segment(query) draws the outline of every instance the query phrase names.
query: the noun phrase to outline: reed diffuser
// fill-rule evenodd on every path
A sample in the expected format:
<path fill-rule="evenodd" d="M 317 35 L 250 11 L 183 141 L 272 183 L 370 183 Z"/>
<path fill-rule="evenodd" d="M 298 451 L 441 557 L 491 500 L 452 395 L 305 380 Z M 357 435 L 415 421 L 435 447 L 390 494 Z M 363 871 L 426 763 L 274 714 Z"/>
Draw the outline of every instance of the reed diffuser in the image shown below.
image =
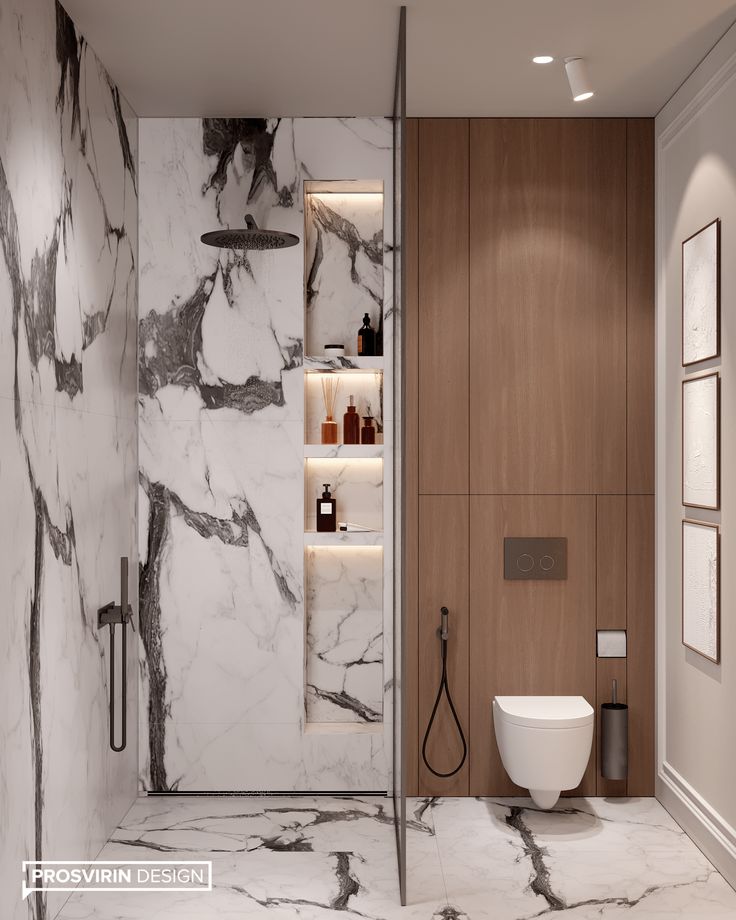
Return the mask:
<path fill-rule="evenodd" d="M 321 444 L 338 444 L 338 439 L 337 423 L 334 420 L 334 413 L 339 385 L 339 380 L 331 375 L 325 375 L 321 379 L 322 392 L 326 418 L 321 425 Z"/>

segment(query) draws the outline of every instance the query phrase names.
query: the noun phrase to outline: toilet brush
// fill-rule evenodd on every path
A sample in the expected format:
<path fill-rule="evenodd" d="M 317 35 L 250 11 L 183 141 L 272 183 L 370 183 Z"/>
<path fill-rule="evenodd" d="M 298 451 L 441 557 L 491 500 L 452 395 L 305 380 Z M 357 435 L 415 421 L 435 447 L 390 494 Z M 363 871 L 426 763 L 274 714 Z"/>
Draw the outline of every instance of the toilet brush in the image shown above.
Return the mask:
<path fill-rule="evenodd" d="M 626 780 L 628 771 L 628 705 L 617 702 L 617 679 L 612 681 L 612 701 L 601 705 L 601 773 L 604 778 L 614 780 Z"/>

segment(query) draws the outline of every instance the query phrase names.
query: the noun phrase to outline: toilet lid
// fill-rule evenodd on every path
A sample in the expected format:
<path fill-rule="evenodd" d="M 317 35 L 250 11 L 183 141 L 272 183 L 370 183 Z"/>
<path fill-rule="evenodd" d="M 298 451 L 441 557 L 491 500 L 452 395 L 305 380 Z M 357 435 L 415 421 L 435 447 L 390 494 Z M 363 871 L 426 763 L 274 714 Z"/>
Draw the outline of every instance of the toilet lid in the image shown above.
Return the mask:
<path fill-rule="evenodd" d="M 594 717 L 594 710 L 582 696 L 497 696 L 493 701 L 500 710 L 507 722 L 524 726 L 544 728 L 569 728 L 589 724 Z"/>

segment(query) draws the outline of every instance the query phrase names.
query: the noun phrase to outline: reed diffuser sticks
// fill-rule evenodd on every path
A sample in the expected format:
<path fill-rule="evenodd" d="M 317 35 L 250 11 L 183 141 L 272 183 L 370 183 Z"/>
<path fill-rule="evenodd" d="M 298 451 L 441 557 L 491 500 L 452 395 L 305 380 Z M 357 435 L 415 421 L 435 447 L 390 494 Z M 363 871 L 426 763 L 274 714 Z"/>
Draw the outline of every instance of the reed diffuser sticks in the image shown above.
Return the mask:
<path fill-rule="evenodd" d="M 337 431 L 337 424 L 334 420 L 335 407 L 339 388 L 339 380 L 333 375 L 326 375 L 321 378 L 322 393 L 326 419 L 321 426 L 321 440 L 323 444 L 336 444 L 338 440 Z"/>
<path fill-rule="evenodd" d="M 339 385 L 339 380 L 332 375 L 326 375 L 322 377 L 321 382 L 326 419 L 334 419 L 334 413 Z"/>

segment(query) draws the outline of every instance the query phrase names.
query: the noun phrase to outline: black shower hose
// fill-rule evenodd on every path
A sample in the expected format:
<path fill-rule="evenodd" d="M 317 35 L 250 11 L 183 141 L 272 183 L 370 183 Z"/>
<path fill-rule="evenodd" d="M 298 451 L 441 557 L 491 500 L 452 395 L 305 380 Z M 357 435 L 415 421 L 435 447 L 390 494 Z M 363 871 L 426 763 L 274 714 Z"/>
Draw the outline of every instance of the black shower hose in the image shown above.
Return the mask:
<path fill-rule="evenodd" d="M 467 757 L 467 744 L 459 718 L 454 705 L 448 683 L 447 668 L 447 654 L 448 638 L 447 619 L 449 612 L 446 607 L 441 607 L 442 627 L 438 632 L 441 644 L 442 672 L 437 694 L 425 734 L 422 747 L 422 758 L 428 770 L 435 776 L 441 778 L 448 778 L 453 776 L 461 770 Z M 434 769 L 429 762 L 426 751 L 428 742 L 443 692 L 444 692 L 462 744 L 462 756 L 457 766 L 449 772 L 441 772 Z"/>

